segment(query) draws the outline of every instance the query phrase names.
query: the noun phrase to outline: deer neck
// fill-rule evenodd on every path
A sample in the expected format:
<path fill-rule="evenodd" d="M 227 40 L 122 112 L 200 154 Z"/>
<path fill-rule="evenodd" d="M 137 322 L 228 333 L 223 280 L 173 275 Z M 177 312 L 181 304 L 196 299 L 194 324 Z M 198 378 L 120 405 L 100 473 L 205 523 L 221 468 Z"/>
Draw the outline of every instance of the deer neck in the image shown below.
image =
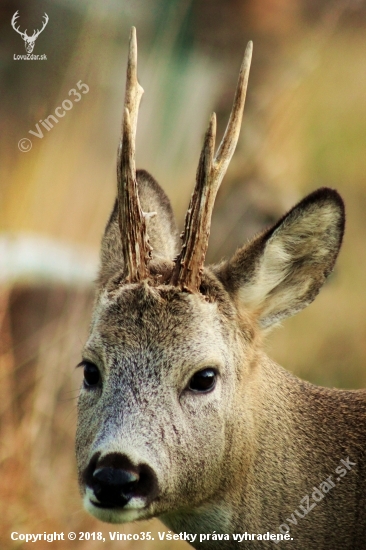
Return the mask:
<path fill-rule="evenodd" d="M 281 533 L 280 525 L 289 525 L 291 536 L 309 545 L 309 538 L 314 530 L 314 525 L 321 529 L 331 522 L 333 517 L 342 517 L 344 534 L 350 529 L 359 530 L 357 519 L 360 507 L 366 511 L 366 500 L 364 496 L 354 499 L 355 492 L 360 493 L 359 480 L 357 487 L 355 474 L 366 468 L 363 450 L 366 446 L 366 428 L 359 420 L 359 412 L 366 409 L 366 391 L 355 392 L 334 390 L 318 387 L 298 379 L 262 355 L 258 364 L 254 366 L 253 376 L 249 378 L 241 396 L 241 405 L 235 413 L 236 428 L 231 439 L 231 450 L 226 460 L 227 473 L 222 483 L 222 490 L 213 500 L 193 510 L 186 510 L 160 518 L 177 533 L 183 532 L 197 534 L 195 541 L 188 541 L 196 548 L 227 548 L 236 547 L 238 541 L 233 541 L 232 535 L 239 533 Z M 230 534 L 230 541 L 203 540 L 200 544 L 200 534 L 213 533 Z M 263 542 L 248 542 L 252 548 L 262 548 Z M 309 514 L 313 515 L 311 523 L 304 518 Z M 344 511 L 344 500 L 348 503 L 346 517 Z M 334 534 L 335 544 L 341 535 Z M 337 481 L 340 471 L 344 479 Z M 282 526 L 282 533 L 288 529 Z M 361 494 L 366 493 L 364 486 Z"/>

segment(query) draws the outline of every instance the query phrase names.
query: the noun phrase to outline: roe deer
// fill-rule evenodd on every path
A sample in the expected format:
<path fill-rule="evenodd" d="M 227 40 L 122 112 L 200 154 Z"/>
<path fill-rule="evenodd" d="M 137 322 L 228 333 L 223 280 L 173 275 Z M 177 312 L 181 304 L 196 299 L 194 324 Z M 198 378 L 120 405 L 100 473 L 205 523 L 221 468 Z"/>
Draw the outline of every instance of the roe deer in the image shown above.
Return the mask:
<path fill-rule="evenodd" d="M 272 325 L 310 305 L 335 264 L 344 231 L 344 204 L 336 191 L 323 187 L 307 196 L 279 221 L 236 252 L 232 259 L 215 266 L 203 267 L 214 199 L 237 143 L 244 106 L 252 47 L 249 42 L 244 56 L 232 110 L 225 134 L 215 156 L 215 114 L 210 120 L 198 166 L 195 190 L 187 213 L 181 251 L 177 247 L 177 232 L 169 200 L 149 173 L 135 169 L 134 150 L 138 108 L 143 89 L 137 83 L 137 55 L 135 29 L 131 30 L 122 136 L 118 154 L 118 196 L 103 237 L 100 268 L 90 335 L 83 352 L 84 380 L 79 397 L 76 448 L 80 487 L 86 510 L 104 522 L 117 523 L 157 517 L 197 548 L 234 548 L 240 540 L 247 548 L 266 548 L 274 540 L 297 550 L 366 548 L 365 432 L 366 392 L 325 389 L 300 380 L 271 361 L 262 350 L 262 336 Z"/>

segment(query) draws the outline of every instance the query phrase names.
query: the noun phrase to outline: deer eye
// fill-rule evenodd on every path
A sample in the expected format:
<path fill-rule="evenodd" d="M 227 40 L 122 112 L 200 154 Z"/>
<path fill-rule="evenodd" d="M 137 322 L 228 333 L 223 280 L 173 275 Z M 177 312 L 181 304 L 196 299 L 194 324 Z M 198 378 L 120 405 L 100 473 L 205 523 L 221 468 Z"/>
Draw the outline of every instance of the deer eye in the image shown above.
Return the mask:
<path fill-rule="evenodd" d="M 84 383 L 86 387 L 91 387 L 95 386 L 99 383 L 100 379 L 100 373 L 98 368 L 94 363 L 87 361 L 83 361 L 81 365 L 84 367 Z"/>
<path fill-rule="evenodd" d="M 212 368 L 207 368 L 202 370 L 195 373 L 190 380 L 188 388 L 193 391 L 202 393 L 211 391 L 215 387 L 217 375 L 217 371 Z"/>

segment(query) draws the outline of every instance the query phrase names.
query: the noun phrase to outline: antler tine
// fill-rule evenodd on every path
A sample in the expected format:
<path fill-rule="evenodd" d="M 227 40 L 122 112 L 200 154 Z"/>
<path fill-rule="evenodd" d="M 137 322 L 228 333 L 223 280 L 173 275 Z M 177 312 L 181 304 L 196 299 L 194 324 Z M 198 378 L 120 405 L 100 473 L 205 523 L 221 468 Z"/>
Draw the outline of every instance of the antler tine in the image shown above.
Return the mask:
<path fill-rule="evenodd" d="M 133 136 L 133 141 L 135 141 L 137 123 L 139 104 L 144 91 L 138 82 L 137 77 L 137 51 L 136 28 L 132 27 L 131 29 L 129 45 L 129 52 L 126 80 L 125 103 L 125 108 L 127 108 L 130 114 L 131 124 Z"/>
<path fill-rule="evenodd" d="M 12 18 L 11 23 L 14 29 L 14 26 L 16 22 L 19 17 L 19 10 L 17 10 L 14 14 Z"/>
<path fill-rule="evenodd" d="M 213 112 L 205 137 L 199 161 L 196 177 L 196 185 L 190 201 L 185 220 L 185 227 L 182 234 L 183 242 L 181 251 L 175 261 L 175 266 L 172 274 L 171 283 L 176 286 L 180 286 L 182 289 L 190 291 L 198 291 L 207 247 L 203 242 L 208 241 L 210 220 L 215 196 L 214 187 L 210 183 L 214 161 L 214 152 L 216 133 L 216 116 Z"/>
<path fill-rule="evenodd" d="M 148 276 L 147 266 L 152 249 L 149 244 L 144 214 L 141 209 L 137 188 L 135 162 L 135 139 L 139 105 L 143 91 L 137 80 L 137 54 L 136 29 L 132 27 L 130 36 L 123 121 L 122 128 L 122 135 L 118 151 L 117 172 L 118 202 L 118 218 L 121 236 L 122 250 L 126 280 L 130 282 L 138 282 Z"/>
<path fill-rule="evenodd" d="M 240 71 L 232 109 L 225 133 L 215 156 L 214 152 L 216 132 L 216 116 L 213 112 L 205 138 L 199 162 L 196 178 L 196 186 L 186 215 L 182 249 L 175 261 L 175 265 L 170 283 L 190 292 L 198 292 L 200 285 L 208 243 L 213 206 L 216 195 L 236 147 L 239 136 L 244 107 L 252 55 L 253 45 L 250 40 L 246 48 Z"/>
<path fill-rule="evenodd" d="M 49 20 L 49 18 L 47 14 L 45 12 L 43 18 L 45 19 L 42 24 L 42 28 L 39 30 L 34 30 L 32 38 L 34 37 L 37 38 L 42 31 L 43 31 L 47 24 Z"/>
<path fill-rule="evenodd" d="M 14 30 L 19 33 L 22 37 L 26 36 L 26 30 L 24 33 L 20 31 L 20 29 L 19 25 L 17 29 L 16 24 L 17 20 L 19 17 L 19 10 L 17 10 L 14 14 L 11 21 L 11 24 Z"/>
<path fill-rule="evenodd" d="M 236 147 L 240 132 L 245 102 L 251 62 L 253 49 L 253 42 L 249 41 L 246 48 L 242 64 L 240 69 L 237 87 L 231 112 L 224 136 L 221 142 L 215 157 L 215 165 L 216 177 L 219 181 L 218 186 L 219 186 L 225 174 Z"/>

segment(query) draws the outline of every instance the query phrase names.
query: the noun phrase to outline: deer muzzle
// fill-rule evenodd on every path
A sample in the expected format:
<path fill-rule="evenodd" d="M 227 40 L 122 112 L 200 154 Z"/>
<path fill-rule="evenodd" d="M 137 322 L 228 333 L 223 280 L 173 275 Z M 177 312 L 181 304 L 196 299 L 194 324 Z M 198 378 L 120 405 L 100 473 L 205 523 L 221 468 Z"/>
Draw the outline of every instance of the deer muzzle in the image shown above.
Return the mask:
<path fill-rule="evenodd" d="M 151 467 L 146 464 L 142 463 L 135 465 L 132 462 L 126 455 L 117 453 L 111 453 L 101 457 L 98 452 L 90 461 L 88 466 L 85 471 L 84 478 L 87 491 L 91 504 L 99 508 L 123 508 L 129 505 L 128 508 L 139 507 L 137 508 L 145 507 L 158 495 L 158 485 L 156 476 Z"/>

